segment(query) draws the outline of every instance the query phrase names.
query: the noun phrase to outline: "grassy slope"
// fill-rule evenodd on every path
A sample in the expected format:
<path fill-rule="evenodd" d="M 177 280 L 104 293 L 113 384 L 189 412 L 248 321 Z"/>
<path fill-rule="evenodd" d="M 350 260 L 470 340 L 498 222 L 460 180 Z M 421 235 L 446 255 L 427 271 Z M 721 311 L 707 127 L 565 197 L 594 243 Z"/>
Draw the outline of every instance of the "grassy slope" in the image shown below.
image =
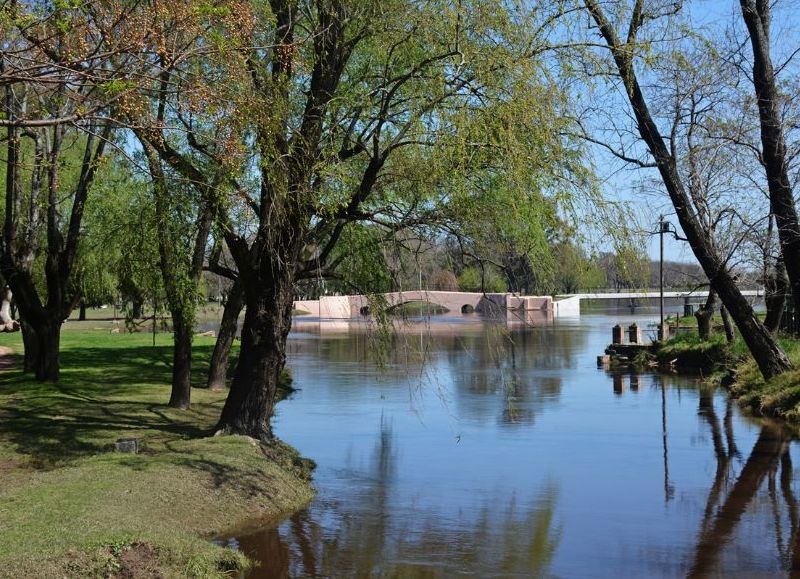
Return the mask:
<path fill-rule="evenodd" d="M 681 334 L 663 343 L 657 348 L 656 355 L 660 363 L 669 363 L 676 360 L 677 366 L 683 368 L 712 369 L 717 365 L 726 362 L 730 357 L 730 350 L 725 340 L 725 335 L 717 333 L 713 335 L 711 340 L 702 342 L 696 334 L 692 334 Z"/>
<path fill-rule="evenodd" d="M 788 338 L 780 338 L 779 343 L 797 369 L 782 374 L 768 381 L 764 380 L 754 361 L 749 357 L 736 367 L 736 380 L 730 387 L 731 393 L 738 398 L 741 404 L 765 415 L 778 417 L 793 421 L 800 421 L 800 340 Z"/>
<path fill-rule="evenodd" d="M 683 360 L 685 366 L 699 367 L 705 362 L 704 368 L 713 369 L 719 366 L 733 368 L 735 379 L 728 387 L 731 393 L 741 405 L 757 413 L 789 420 L 793 422 L 800 422 L 800 340 L 783 336 L 779 338 L 779 344 L 797 369 L 783 374 L 768 381 L 764 380 L 755 362 L 749 355 L 742 339 L 738 337 L 732 345 L 727 345 L 723 334 L 715 333 L 710 341 L 703 342 L 694 334 L 686 334 L 680 335 L 665 343 L 659 350 L 657 356 L 662 361 L 677 359 Z M 719 373 L 712 378 L 712 382 L 718 382 L 725 377 L 725 373 Z"/>
<path fill-rule="evenodd" d="M 62 379 L 59 385 L 41 385 L 16 371 L 4 371 L 0 379 L 0 577 L 105 575 L 125 566 L 125 551 L 134 552 L 144 543 L 158 570 L 166 576 L 214 576 L 243 562 L 234 553 L 210 543 L 208 537 L 245 519 L 279 514 L 300 507 L 311 498 L 307 465 L 285 446 L 275 446 L 266 460 L 261 447 L 242 437 L 203 438 L 215 424 L 226 394 L 194 389 L 191 411 L 174 411 L 164 406 L 169 394 L 170 335 L 160 334 L 154 348 L 150 336 L 78 330 L 63 332 Z M 131 436 L 140 438 L 146 449 L 139 455 L 112 453 L 116 439 Z M 214 343 L 211 338 L 196 338 L 198 380 Z M 19 335 L 0 334 L 0 344 L 21 352 Z"/>

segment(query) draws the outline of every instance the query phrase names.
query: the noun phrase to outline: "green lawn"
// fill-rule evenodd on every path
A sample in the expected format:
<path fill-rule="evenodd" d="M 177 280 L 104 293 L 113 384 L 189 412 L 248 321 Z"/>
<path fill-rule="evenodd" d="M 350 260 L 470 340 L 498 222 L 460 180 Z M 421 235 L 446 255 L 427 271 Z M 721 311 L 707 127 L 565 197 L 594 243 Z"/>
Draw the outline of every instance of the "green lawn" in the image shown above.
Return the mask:
<path fill-rule="evenodd" d="M 244 437 L 207 437 L 219 415 L 226 394 L 194 388 L 192 409 L 184 412 L 165 407 L 169 394 L 171 335 L 157 334 L 155 348 L 148 334 L 112 334 L 107 331 L 65 330 L 62 339 L 62 379 L 58 385 L 39 384 L 15 369 L 0 374 L 0 576 L 14 577 L 135 575 L 153 569 L 166 576 L 217 577 L 243 565 L 243 558 L 208 541 L 213 535 L 252 517 L 274 517 L 304 505 L 312 497 L 308 464 L 280 443 L 266 450 Z M 213 338 L 196 338 L 196 386 L 203 384 L 205 365 L 213 346 Z M 145 450 L 137 455 L 114 453 L 114 442 L 123 436 L 140 438 Z M 0 334 L 0 344 L 21 353 L 20 334 Z"/>

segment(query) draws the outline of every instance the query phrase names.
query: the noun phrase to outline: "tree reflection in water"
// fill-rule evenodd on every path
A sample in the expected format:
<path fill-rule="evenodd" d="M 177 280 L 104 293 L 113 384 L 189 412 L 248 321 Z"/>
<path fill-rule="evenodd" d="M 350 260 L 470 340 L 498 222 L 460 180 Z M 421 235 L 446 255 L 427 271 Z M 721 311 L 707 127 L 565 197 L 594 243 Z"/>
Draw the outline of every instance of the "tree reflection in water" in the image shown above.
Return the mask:
<path fill-rule="evenodd" d="M 716 461 L 716 470 L 707 498 L 695 551 L 688 573 L 690 577 L 702 577 L 714 573 L 724 573 L 725 562 L 723 558 L 727 549 L 736 557 L 738 549 L 748 548 L 734 545 L 733 537 L 749 511 L 764 516 L 767 505 L 770 512 L 765 515 L 773 519 L 773 528 L 780 567 L 794 575 L 800 568 L 800 533 L 797 502 L 792 486 L 793 471 L 790 450 L 792 434 L 784 425 L 764 420 L 754 446 L 735 479 L 733 475 L 735 461 L 740 455 L 735 443 L 732 427 L 732 401 L 726 401 L 726 411 L 722 426 L 715 412 L 712 391 L 701 390 L 699 398 L 699 415 L 705 420 L 710 430 Z M 776 486 L 778 469 L 780 472 L 780 498 Z M 757 500 L 760 491 L 766 491 L 766 500 Z M 747 565 L 737 558 L 737 567 Z M 788 519 L 788 530 L 783 530 Z M 736 571 L 746 571 L 742 567 Z"/>
<path fill-rule="evenodd" d="M 280 526 L 237 537 L 235 542 L 241 550 L 263 562 L 247 576 L 255 578 L 316 577 L 447 577 L 466 573 L 476 576 L 545 576 L 558 547 L 561 531 L 554 518 L 558 494 L 555 485 L 548 485 L 527 504 L 512 498 L 502 505 L 486 504 L 470 516 L 460 517 L 458 521 L 431 512 L 405 513 L 396 516 L 391 500 L 396 479 L 397 456 L 391 422 L 382 418 L 377 443 L 367 472 L 353 473 L 352 496 L 345 496 L 322 505 L 319 501 Z"/>
<path fill-rule="evenodd" d="M 398 378 L 406 378 L 414 396 L 436 395 L 446 407 L 452 400 L 456 405 L 456 416 L 483 423 L 492 420 L 503 426 L 528 425 L 533 424 L 538 407 L 558 400 L 563 382 L 561 370 L 574 368 L 578 362 L 578 355 L 588 340 L 586 332 L 574 332 L 571 328 L 537 327 L 508 327 L 504 324 L 491 323 L 471 324 L 454 331 L 448 324 L 429 321 L 402 324 L 395 333 L 383 337 L 388 341 L 382 344 L 369 325 L 349 324 L 348 331 L 328 336 L 323 340 L 305 340 L 289 344 L 290 355 L 313 352 L 314 357 L 341 368 L 356 365 L 371 372 L 379 361 L 382 379 L 389 381 Z"/>

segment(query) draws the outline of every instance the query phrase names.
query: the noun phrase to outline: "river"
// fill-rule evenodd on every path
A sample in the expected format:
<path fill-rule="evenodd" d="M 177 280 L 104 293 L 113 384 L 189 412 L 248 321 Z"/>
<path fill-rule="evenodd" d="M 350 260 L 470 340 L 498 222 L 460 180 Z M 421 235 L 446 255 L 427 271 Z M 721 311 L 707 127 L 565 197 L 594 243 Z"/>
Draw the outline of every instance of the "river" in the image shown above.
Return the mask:
<path fill-rule="evenodd" d="M 800 493 L 792 464 L 800 464 L 797 445 L 783 426 L 743 416 L 722 392 L 700 391 L 694 378 L 651 374 L 615 375 L 597 367 L 596 358 L 608 343 L 612 324 L 653 321 L 653 315 L 585 315 L 579 319 L 530 328 L 470 322 L 452 324 L 439 320 L 406 325 L 398 334 L 383 341 L 360 328 L 298 322 L 289 340 L 289 364 L 299 391 L 277 407 L 275 433 L 319 464 L 314 476 L 319 495 L 309 507 L 285 521 L 233 533 L 224 541 L 261 562 L 247 577 L 568 577 L 787 576 L 800 557 Z"/>

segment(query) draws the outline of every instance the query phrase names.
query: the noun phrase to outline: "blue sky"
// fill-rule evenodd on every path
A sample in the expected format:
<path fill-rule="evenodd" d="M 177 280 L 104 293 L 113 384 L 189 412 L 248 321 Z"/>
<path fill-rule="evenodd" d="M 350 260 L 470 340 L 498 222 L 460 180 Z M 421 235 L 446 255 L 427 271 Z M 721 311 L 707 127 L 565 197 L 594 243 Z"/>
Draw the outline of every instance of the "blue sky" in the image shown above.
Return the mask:
<path fill-rule="evenodd" d="M 593 160 L 602 181 L 603 194 L 609 199 L 624 204 L 633 211 L 641 228 L 655 230 L 659 215 L 663 214 L 676 226 L 677 220 L 668 197 L 655 172 L 648 176 L 641 170 L 637 170 L 594 146 L 592 150 Z M 737 31 L 735 37 L 745 41 L 746 37 L 742 33 L 744 26 L 741 20 L 741 9 L 738 1 L 699 0 L 685 4 L 695 27 L 700 27 L 713 36 L 732 27 Z M 797 14 L 798 0 L 780 0 L 774 5 L 772 31 L 773 57 L 776 63 L 782 62 L 800 46 L 800 30 Z M 687 243 L 675 240 L 668 235 L 665 239 L 665 256 L 668 260 L 696 262 Z M 647 243 L 649 255 L 657 260 L 659 252 L 658 236 L 651 236 Z M 615 113 L 619 119 L 629 114 L 629 106 L 625 103 L 625 110 Z M 787 69 L 783 75 L 796 74 L 796 70 Z M 749 45 L 745 46 L 745 54 L 750 54 Z M 616 105 L 612 102 L 605 113 L 609 110 Z M 651 100 L 651 109 L 655 106 Z"/>

